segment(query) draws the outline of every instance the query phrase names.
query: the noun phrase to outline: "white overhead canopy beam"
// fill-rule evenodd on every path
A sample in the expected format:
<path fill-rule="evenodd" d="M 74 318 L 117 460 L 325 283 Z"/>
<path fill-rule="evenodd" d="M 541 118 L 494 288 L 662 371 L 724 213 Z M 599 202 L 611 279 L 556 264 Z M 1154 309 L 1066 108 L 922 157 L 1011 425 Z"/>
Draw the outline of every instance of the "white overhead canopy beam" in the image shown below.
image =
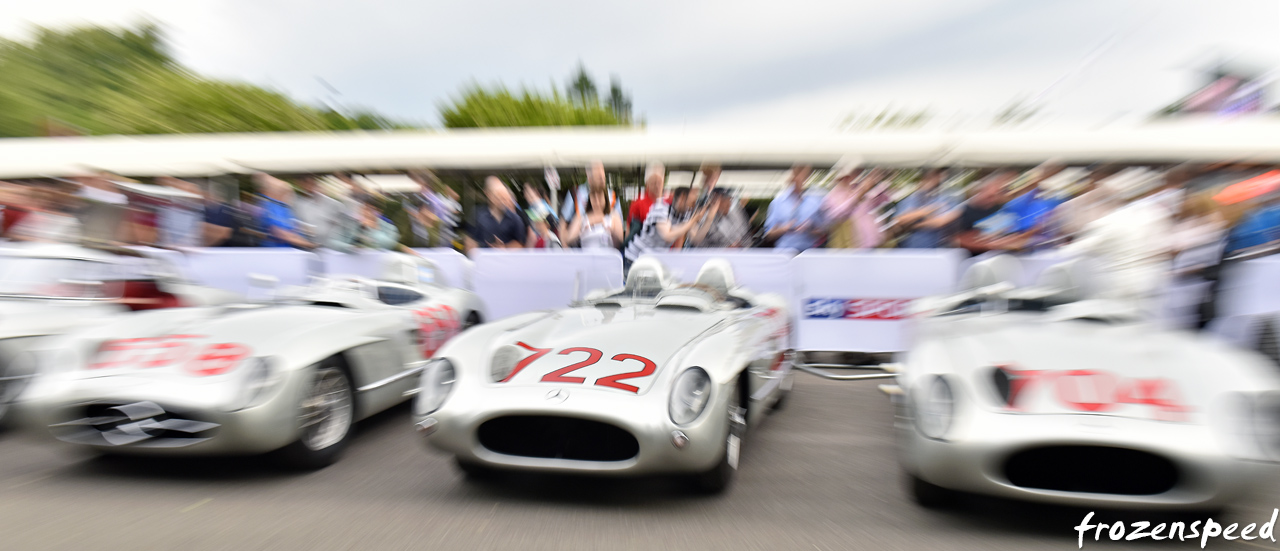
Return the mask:
<path fill-rule="evenodd" d="M 202 176 L 259 171 L 279 173 L 402 170 L 420 168 L 443 170 L 476 170 L 539 169 L 546 166 L 577 167 L 596 159 L 615 167 L 639 167 L 657 159 L 671 166 L 694 167 L 708 161 L 739 168 L 781 168 L 797 162 L 828 167 L 843 158 L 860 158 L 865 164 L 887 166 L 1037 164 L 1053 158 L 1076 164 L 1099 162 L 1129 163 L 1226 162 L 1280 163 L 1280 122 L 1268 120 L 1228 122 L 1213 120 L 1186 120 L 1148 124 L 1137 128 L 1090 131 L 994 131 L 946 134 L 932 131 L 838 132 L 669 132 L 611 128 L 493 129 L 434 131 L 346 132 L 32 138 L 0 139 L 0 178 L 65 177 L 101 170 L 128 176 Z"/>

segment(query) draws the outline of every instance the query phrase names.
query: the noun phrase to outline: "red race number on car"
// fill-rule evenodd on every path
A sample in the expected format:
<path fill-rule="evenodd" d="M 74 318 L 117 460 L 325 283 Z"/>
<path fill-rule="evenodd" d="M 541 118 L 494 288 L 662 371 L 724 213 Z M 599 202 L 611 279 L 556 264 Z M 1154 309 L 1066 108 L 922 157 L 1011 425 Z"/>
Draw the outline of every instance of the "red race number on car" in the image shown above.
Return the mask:
<path fill-rule="evenodd" d="M 1083 369 L 1061 371 L 1015 370 L 1005 366 L 998 367 L 1010 379 L 1006 405 L 1011 410 L 1020 411 L 1026 395 L 1033 388 L 1039 387 L 1065 408 L 1081 412 L 1100 413 L 1112 412 L 1127 404 L 1151 407 L 1156 420 L 1176 421 L 1184 420 L 1191 408 L 1185 405 L 1174 381 L 1162 378 L 1126 378 L 1104 371 Z"/>
<path fill-rule="evenodd" d="M 204 336 L 183 334 L 152 337 L 110 340 L 100 346 L 93 362 L 89 364 L 88 369 L 108 369 L 121 368 L 150 369 L 181 365 L 185 366 L 190 373 L 201 376 L 222 374 L 234 368 L 239 362 L 250 354 L 250 349 L 245 345 L 233 343 L 215 343 L 202 345 L 196 341 Z"/>
<path fill-rule="evenodd" d="M 640 387 L 623 381 L 648 377 L 656 371 L 657 364 L 645 357 L 621 352 L 608 358 L 609 366 L 615 369 L 614 373 L 595 377 L 589 384 L 587 377 L 574 373 L 580 370 L 597 364 L 605 357 L 605 353 L 597 349 L 584 347 L 571 347 L 558 350 L 533 347 L 525 342 L 517 342 L 516 345 L 533 353 L 517 363 L 513 372 L 500 382 L 508 382 L 518 373 L 530 364 L 544 357 L 554 357 L 565 356 L 578 361 L 572 361 L 543 375 L 539 380 L 543 382 L 567 384 L 588 384 L 622 390 L 633 393 L 639 393 Z"/>
<path fill-rule="evenodd" d="M 441 305 L 422 308 L 413 312 L 414 318 L 418 328 L 420 341 L 419 346 L 423 357 L 430 358 L 451 338 L 459 332 L 461 325 L 456 311 L 448 305 Z"/>

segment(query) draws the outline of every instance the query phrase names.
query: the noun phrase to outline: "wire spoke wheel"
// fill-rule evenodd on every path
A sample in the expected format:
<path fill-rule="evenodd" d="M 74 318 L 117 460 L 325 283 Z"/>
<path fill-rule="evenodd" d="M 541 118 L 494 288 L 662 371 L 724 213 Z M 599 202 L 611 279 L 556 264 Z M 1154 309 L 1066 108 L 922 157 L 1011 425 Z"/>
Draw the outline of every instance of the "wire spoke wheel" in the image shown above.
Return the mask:
<path fill-rule="evenodd" d="M 741 380 L 735 380 L 729 386 L 729 394 L 726 398 L 725 410 L 726 422 L 723 454 L 716 466 L 707 471 L 694 475 L 693 480 L 696 489 L 705 493 L 720 493 L 730 485 L 738 468 L 742 447 L 748 428 L 748 409 L 742 403 Z"/>
<path fill-rule="evenodd" d="M 301 404 L 299 419 L 301 431 L 301 443 L 310 450 L 317 451 L 328 448 L 342 441 L 350 429 L 353 421 L 352 392 L 348 379 L 338 367 L 321 367 L 314 374 L 306 395 Z"/>
<path fill-rule="evenodd" d="M 726 438 L 726 461 L 731 468 L 738 469 L 742 441 L 747 429 L 746 408 L 741 406 L 739 393 L 736 383 L 727 408 L 728 424 L 729 429 Z"/>

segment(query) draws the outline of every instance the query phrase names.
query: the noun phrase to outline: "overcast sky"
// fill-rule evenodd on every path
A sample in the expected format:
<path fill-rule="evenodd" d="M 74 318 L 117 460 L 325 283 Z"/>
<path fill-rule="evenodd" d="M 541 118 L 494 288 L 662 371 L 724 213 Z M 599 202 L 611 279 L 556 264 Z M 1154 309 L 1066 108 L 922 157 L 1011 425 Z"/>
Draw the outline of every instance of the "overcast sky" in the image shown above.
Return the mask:
<path fill-rule="evenodd" d="M 1134 119 L 1179 98 L 1198 84 L 1196 70 L 1214 59 L 1236 57 L 1269 69 L 1280 63 L 1280 0 L 947 0 L 733 1 L 651 0 L 626 4 L 580 0 L 521 1 L 345 0 L 49 0 L 8 5 L 0 14 L 0 36 L 27 37 L 32 24 L 60 26 L 79 23 L 126 24 L 147 16 L 164 24 L 179 59 L 203 74 L 247 81 L 280 89 L 302 100 L 364 106 L 403 120 L 436 125 L 437 106 L 469 81 L 542 87 L 562 86 L 580 59 L 606 90 L 609 74 L 617 74 L 651 127 L 742 126 L 833 127 L 850 112 L 873 112 L 885 107 L 932 110 L 938 120 L 983 120 L 1015 98 L 1042 98 L 1046 122 L 1089 125 Z"/>

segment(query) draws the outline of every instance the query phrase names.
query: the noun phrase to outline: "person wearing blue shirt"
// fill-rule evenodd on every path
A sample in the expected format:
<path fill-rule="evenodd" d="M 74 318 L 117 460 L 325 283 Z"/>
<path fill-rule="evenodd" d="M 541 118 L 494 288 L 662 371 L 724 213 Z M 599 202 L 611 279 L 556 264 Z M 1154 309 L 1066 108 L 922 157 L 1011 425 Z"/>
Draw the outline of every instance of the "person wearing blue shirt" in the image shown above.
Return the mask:
<path fill-rule="evenodd" d="M 1009 221 L 1007 233 L 1011 235 L 1015 250 L 1034 250 L 1050 242 L 1053 238 L 1050 226 L 1053 211 L 1062 201 L 1046 195 L 1041 188 L 1041 183 L 1061 170 L 1060 167 L 1049 165 L 1035 168 L 1032 183 L 1026 186 L 1026 190 L 1022 194 L 1007 202 L 997 215 Z"/>
<path fill-rule="evenodd" d="M 795 165 L 791 171 L 789 185 L 774 198 L 769 205 L 765 224 L 766 240 L 775 240 L 775 249 L 793 249 L 801 251 L 817 246 L 824 232 L 820 209 L 823 197 L 819 194 L 805 194 L 805 186 L 813 167 L 805 165 Z"/>
<path fill-rule="evenodd" d="M 1248 212 L 1244 217 L 1228 234 L 1224 251 L 1229 254 L 1235 252 L 1267 244 L 1280 238 L 1280 204 L 1271 204 L 1260 206 Z"/>
<path fill-rule="evenodd" d="M 947 236 L 944 231 L 951 219 L 947 216 L 962 203 L 956 195 L 939 189 L 945 172 L 940 169 L 932 169 L 925 173 L 917 190 L 900 202 L 897 209 L 900 214 L 896 223 L 907 232 L 901 244 L 902 248 L 940 248 L 948 245 Z"/>
<path fill-rule="evenodd" d="M 260 245 L 267 247 L 294 247 L 308 249 L 315 246 L 298 232 L 296 218 L 288 202 L 292 193 L 291 187 L 286 182 L 264 174 L 257 174 L 256 179 L 263 199 L 262 203 L 261 224 L 265 235 Z"/>

